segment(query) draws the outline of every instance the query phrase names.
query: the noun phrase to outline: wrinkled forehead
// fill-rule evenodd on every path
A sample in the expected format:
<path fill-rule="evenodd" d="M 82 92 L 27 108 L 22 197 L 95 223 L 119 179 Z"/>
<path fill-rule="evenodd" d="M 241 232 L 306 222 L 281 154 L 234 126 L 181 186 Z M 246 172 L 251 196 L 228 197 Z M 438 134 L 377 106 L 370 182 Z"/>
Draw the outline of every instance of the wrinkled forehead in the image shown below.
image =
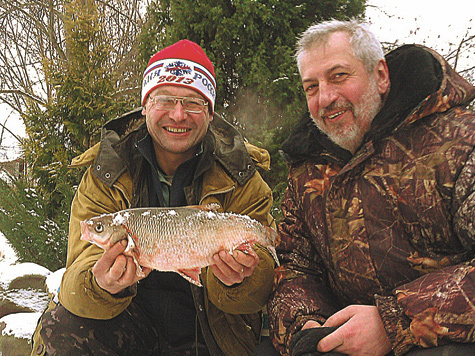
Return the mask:
<path fill-rule="evenodd" d="M 320 62 L 330 57 L 338 56 L 352 58 L 356 58 L 351 43 L 351 35 L 345 32 L 333 32 L 324 35 L 316 41 L 307 44 L 300 52 L 297 57 L 297 60 L 300 72 L 302 68 L 303 62 Z"/>
<path fill-rule="evenodd" d="M 304 81 L 308 75 L 312 76 L 318 73 L 323 74 L 331 72 L 338 69 L 347 70 L 364 68 L 364 63 L 354 55 L 352 50 L 348 47 L 348 43 L 344 39 L 332 42 L 328 42 L 319 46 L 315 46 L 307 51 L 303 52 L 300 59 L 299 68 L 302 79 Z"/>

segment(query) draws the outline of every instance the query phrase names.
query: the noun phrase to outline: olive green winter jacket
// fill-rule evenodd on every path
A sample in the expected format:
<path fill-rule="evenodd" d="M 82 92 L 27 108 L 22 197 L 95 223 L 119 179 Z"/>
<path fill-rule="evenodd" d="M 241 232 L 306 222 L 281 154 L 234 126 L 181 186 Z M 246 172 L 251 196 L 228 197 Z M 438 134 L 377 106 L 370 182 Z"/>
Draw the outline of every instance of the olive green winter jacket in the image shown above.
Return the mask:
<path fill-rule="evenodd" d="M 110 319 L 124 311 L 137 293 L 137 285 L 129 287 L 126 293 L 121 293 L 121 297 L 113 296 L 98 286 L 92 272 L 95 262 L 101 257 L 103 250 L 88 242 L 80 240 L 80 221 L 105 213 L 110 213 L 133 207 L 147 206 L 149 194 L 147 185 L 144 178 L 145 160 L 134 145 L 148 133 L 141 112 L 137 110 L 104 125 L 101 142 L 73 160 L 72 167 L 88 166 L 72 204 L 69 232 L 67 264 L 59 294 L 59 300 L 70 312 L 81 317 L 97 319 Z M 272 203 L 271 190 L 256 170 L 256 166 L 269 170 L 270 162 L 268 152 L 246 143 L 235 129 L 216 115 L 203 142 L 203 152 L 191 186 L 185 188 L 188 205 L 218 203 L 221 211 L 245 214 L 268 226 L 275 226 L 274 220 L 270 214 Z M 210 331 L 219 347 L 227 355 L 242 355 L 251 354 L 260 337 L 261 327 L 261 311 L 271 291 L 273 275 L 274 262 L 267 250 L 260 246 L 254 246 L 261 261 L 252 275 L 236 286 L 228 287 L 221 283 L 208 268 L 203 268 L 201 276 L 204 289 L 191 285 L 200 322 L 209 319 L 209 328 L 204 328 L 203 333 Z M 42 341 L 35 334 L 35 344 Z M 222 355 L 218 351 L 211 354 Z"/>

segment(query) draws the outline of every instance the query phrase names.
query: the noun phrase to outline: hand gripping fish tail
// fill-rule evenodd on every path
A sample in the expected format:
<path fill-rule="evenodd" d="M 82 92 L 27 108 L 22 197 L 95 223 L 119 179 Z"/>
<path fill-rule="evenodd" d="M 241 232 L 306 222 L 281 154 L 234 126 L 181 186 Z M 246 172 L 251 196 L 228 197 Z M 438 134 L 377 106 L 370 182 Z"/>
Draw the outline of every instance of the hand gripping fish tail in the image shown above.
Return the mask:
<path fill-rule="evenodd" d="M 128 209 L 109 214 L 104 214 L 81 222 L 81 239 L 95 244 L 105 250 L 109 249 L 117 242 L 123 239 L 127 239 L 131 248 L 127 248 L 124 255 L 132 256 L 137 265 L 163 271 L 173 271 L 178 273 L 190 282 L 200 286 L 200 273 L 202 268 L 213 264 L 212 256 L 222 250 L 230 251 L 237 249 L 246 252 L 254 243 L 258 243 L 267 248 L 278 265 L 278 260 L 273 246 L 277 235 L 276 231 L 245 215 L 218 212 L 218 204 L 213 205 L 170 208 L 144 208 Z"/>

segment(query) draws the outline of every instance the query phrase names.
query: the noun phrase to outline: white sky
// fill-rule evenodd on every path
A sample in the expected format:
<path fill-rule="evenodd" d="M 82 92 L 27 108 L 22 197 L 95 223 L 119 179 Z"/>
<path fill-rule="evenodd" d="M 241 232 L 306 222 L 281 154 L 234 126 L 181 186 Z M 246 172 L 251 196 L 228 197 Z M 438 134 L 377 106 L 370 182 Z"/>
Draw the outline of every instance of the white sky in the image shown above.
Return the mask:
<path fill-rule="evenodd" d="M 0 124 L 3 125 L 19 137 L 25 137 L 25 128 L 23 123 L 16 114 L 12 113 L 8 106 L 4 104 L 0 104 Z M 18 140 L 9 133 L 4 131 L 2 141 L 0 147 L 0 162 L 4 161 L 8 161 L 12 160 L 16 158 L 21 154 Z M 4 127 L 0 126 L 0 131 L 1 133 Z"/>
<path fill-rule="evenodd" d="M 475 25 L 473 18 L 473 0 L 450 0 L 446 2 L 440 2 L 432 0 L 367 0 L 366 16 L 372 30 L 381 42 L 397 43 L 401 44 L 410 43 L 422 44 L 437 50 L 441 55 L 446 55 L 457 47 L 462 39 L 469 34 L 475 35 L 475 30 L 471 27 Z M 475 65 L 475 53 L 473 49 L 468 58 L 462 58 L 456 69 L 461 70 Z"/>

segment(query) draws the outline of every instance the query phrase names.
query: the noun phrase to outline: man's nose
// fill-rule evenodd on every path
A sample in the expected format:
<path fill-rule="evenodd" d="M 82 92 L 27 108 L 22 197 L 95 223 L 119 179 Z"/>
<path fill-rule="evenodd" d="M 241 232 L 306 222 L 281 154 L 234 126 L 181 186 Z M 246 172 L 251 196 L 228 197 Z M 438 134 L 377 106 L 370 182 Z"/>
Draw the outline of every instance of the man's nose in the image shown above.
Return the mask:
<path fill-rule="evenodd" d="M 170 117 L 176 121 L 180 121 L 185 119 L 186 113 L 186 111 L 185 111 L 181 100 L 177 100 L 175 105 L 173 109 L 171 110 L 170 111 Z"/>
<path fill-rule="evenodd" d="M 338 94 L 336 89 L 332 84 L 322 82 L 324 83 L 320 83 L 319 87 L 318 98 L 319 108 L 322 109 L 326 108 L 336 101 L 338 97 Z"/>

